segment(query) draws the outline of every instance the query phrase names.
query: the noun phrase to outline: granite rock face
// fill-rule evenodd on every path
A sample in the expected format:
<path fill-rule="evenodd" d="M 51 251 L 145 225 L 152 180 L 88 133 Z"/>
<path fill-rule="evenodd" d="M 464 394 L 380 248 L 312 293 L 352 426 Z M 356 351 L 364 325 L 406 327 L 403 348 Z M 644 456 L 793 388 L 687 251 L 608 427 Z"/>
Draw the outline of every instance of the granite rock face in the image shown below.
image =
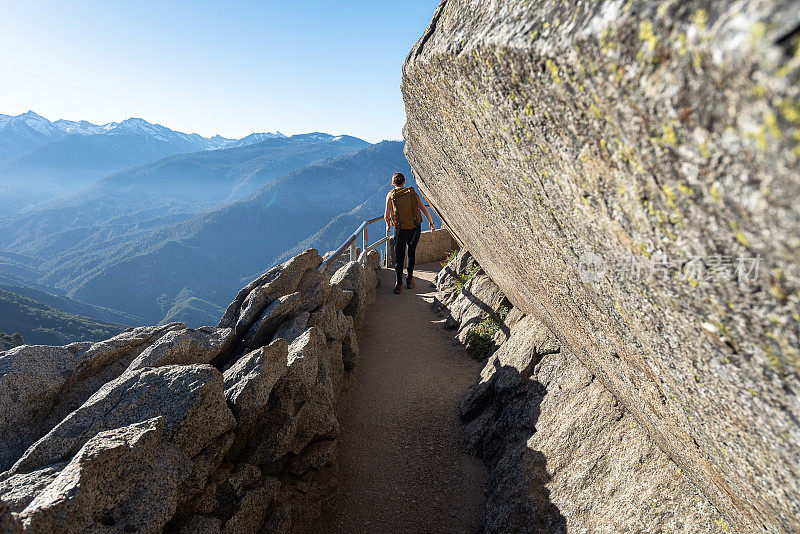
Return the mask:
<path fill-rule="evenodd" d="M 600 1 L 533 2 L 445 0 L 403 66 L 402 89 L 407 110 L 406 151 L 419 187 L 515 308 L 540 320 L 558 340 L 618 401 L 628 415 L 723 514 L 722 522 L 741 532 L 791 532 L 800 530 L 800 385 L 800 292 L 800 178 L 800 54 L 798 50 L 799 1 L 793 0 L 648 2 Z"/>
<path fill-rule="evenodd" d="M 364 315 L 375 294 L 376 276 L 374 263 L 345 265 L 331 283 L 327 274 L 317 271 L 323 258 L 312 248 L 256 278 L 237 295 L 217 327 L 189 329 L 182 324 L 136 328 L 99 343 L 77 343 L 63 347 L 23 346 L 0 353 L 0 518 L 1 532 L 222 532 L 297 531 L 316 514 L 336 489 L 337 404 L 346 377 L 356 364 L 358 349 L 355 319 Z"/>
<path fill-rule="evenodd" d="M 118 429 L 100 432 L 87 442 L 55 479 L 19 515 L 25 531 L 42 533 L 114 530 L 126 532 L 157 532 L 177 509 L 179 483 L 188 476 L 191 470 L 191 461 L 175 447 L 163 442 L 161 419 L 153 419 Z"/>
<path fill-rule="evenodd" d="M 459 248 L 457 243 L 450 232 L 445 229 L 439 229 L 434 231 L 423 231 L 420 236 L 416 249 L 415 260 L 417 265 L 438 261 L 447 256 L 450 252 Z M 395 254 L 395 239 L 393 234 L 389 239 L 387 248 L 388 256 L 388 266 L 393 269 L 396 263 Z M 426 221 L 423 225 L 427 225 Z"/>
<path fill-rule="evenodd" d="M 482 373 L 463 398 L 458 411 L 465 425 L 464 445 L 487 464 L 489 475 L 483 525 L 484 532 L 524 532 L 535 533 L 584 532 L 712 532 L 721 530 L 725 520 L 697 487 L 654 442 L 632 416 L 600 382 L 538 319 L 513 309 L 494 335 L 498 347 L 487 359 Z M 438 276 L 439 301 L 462 307 L 466 302 L 489 309 L 495 296 L 490 292 L 485 302 L 456 288 L 454 282 L 475 263 L 463 249 Z"/>
<path fill-rule="evenodd" d="M 363 328 L 367 306 L 374 302 L 376 294 L 377 280 L 374 268 L 366 266 L 356 261 L 350 261 L 337 270 L 331 278 L 330 283 L 338 290 L 345 292 L 352 292 L 348 302 L 342 309 L 345 314 L 352 316 L 356 328 Z"/>
<path fill-rule="evenodd" d="M 75 343 L 62 347 L 34 346 L 27 345 L 8 350 L 0 359 L 0 456 L 0 469 L 8 469 L 26 448 L 49 431 L 64 416 L 79 406 L 105 382 L 117 376 L 145 349 L 157 340 L 184 325 L 171 324 L 160 327 L 142 327 L 129 330 L 107 340 L 94 343 Z"/>

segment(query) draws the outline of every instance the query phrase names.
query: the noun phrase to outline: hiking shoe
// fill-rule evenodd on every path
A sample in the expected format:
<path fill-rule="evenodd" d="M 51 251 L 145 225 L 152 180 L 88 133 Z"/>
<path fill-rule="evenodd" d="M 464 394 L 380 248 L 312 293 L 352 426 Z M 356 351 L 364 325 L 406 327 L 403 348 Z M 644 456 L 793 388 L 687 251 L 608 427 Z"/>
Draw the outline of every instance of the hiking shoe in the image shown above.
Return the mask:
<path fill-rule="evenodd" d="M 411 289 L 415 287 L 415 280 L 413 277 L 409 276 L 408 276 L 406 280 L 408 289 Z"/>
<path fill-rule="evenodd" d="M 397 294 L 401 294 L 402 292 L 402 284 L 401 282 L 397 282 L 394 288 L 394 293 Z"/>

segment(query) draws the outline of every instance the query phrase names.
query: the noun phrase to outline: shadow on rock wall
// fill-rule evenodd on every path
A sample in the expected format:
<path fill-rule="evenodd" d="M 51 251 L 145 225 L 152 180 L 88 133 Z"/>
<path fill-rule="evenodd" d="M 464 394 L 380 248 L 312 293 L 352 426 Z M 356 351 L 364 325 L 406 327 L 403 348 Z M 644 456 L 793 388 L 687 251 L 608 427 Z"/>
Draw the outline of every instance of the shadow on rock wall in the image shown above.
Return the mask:
<path fill-rule="evenodd" d="M 524 369 L 522 375 L 515 367 L 501 364 L 494 360 L 494 372 L 488 380 L 477 383 L 464 396 L 460 408 L 460 415 L 466 426 L 464 441 L 467 449 L 486 462 L 490 473 L 487 490 L 487 502 L 484 520 L 484 532 L 566 533 L 566 519 L 551 500 L 547 485 L 551 480 L 544 453 L 528 447 L 528 440 L 536 431 L 535 426 L 540 413 L 540 405 L 548 391 L 538 380 L 529 378 L 531 369 Z"/>

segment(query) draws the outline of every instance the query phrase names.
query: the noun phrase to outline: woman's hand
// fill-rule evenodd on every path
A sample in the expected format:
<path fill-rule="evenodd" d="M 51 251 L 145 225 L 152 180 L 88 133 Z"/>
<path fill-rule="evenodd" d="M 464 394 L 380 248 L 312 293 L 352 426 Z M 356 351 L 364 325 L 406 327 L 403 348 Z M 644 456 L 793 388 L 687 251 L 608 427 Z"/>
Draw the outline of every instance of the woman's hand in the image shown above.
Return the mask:
<path fill-rule="evenodd" d="M 433 222 L 431 221 L 429 221 L 429 231 L 435 231 L 436 229 L 436 228 Z"/>

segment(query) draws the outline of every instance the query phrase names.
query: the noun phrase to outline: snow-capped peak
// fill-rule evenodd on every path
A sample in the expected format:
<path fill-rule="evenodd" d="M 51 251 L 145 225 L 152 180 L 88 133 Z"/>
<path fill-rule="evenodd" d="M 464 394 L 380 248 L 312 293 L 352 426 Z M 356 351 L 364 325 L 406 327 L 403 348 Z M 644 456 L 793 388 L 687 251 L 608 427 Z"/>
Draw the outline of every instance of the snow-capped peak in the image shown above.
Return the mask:
<path fill-rule="evenodd" d="M 291 136 L 291 139 L 307 142 L 329 142 L 334 140 L 334 136 L 326 133 L 320 132 L 312 132 L 310 133 L 302 134 L 298 134 Z"/>
<path fill-rule="evenodd" d="M 72 121 L 64 119 L 59 119 L 52 123 L 62 130 L 66 134 L 89 135 L 96 135 L 116 126 L 118 123 L 110 123 L 103 125 L 96 125 L 87 121 Z"/>
<path fill-rule="evenodd" d="M 269 132 L 259 132 L 250 134 L 238 140 L 231 140 L 224 148 L 236 148 L 243 147 L 262 142 L 271 139 L 279 139 L 284 138 L 287 136 L 277 131 L 275 133 Z"/>
<path fill-rule="evenodd" d="M 152 124 L 140 118 L 131 118 L 124 120 L 106 133 L 110 134 L 127 133 L 132 133 L 140 135 L 145 135 L 163 141 L 167 142 L 170 134 L 178 134 L 187 137 L 186 134 L 181 134 L 173 131 L 163 126 L 156 124 Z"/>
<path fill-rule="evenodd" d="M 68 135 L 83 135 L 87 136 L 131 134 L 143 136 L 163 142 L 174 144 L 184 151 L 209 150 L 224 148 L 241 147 L 271 139 L 287 138 L 280 132 L 256 132 L 240 139 L 229 139 L 218 135 L 208 138 L 195 133 L 185 133 L 172 130 L 162 125 L 150 123 L 142 118 L 132 117 L 119 122 L 112 122 L 101 125 L 94 124 L 87 121 L 76 121 L 61 119 L 51 122 L 32 111 L 15 116 L 0 114 L 0 129 L 16 124 L 23 124 L 32 129 L 55 139 Z M 328 141 L 333 137 L 326 134 L 304 134 L 308 141 Z"/>
<path fill-rule="evenodd" d="M 10 122 L 23 123 L 35 131 L 47 135 L 59 134 L 60 130 L 49 121 L 34 112 L 29 110 L 25 113 L 10 118 Z"/>

